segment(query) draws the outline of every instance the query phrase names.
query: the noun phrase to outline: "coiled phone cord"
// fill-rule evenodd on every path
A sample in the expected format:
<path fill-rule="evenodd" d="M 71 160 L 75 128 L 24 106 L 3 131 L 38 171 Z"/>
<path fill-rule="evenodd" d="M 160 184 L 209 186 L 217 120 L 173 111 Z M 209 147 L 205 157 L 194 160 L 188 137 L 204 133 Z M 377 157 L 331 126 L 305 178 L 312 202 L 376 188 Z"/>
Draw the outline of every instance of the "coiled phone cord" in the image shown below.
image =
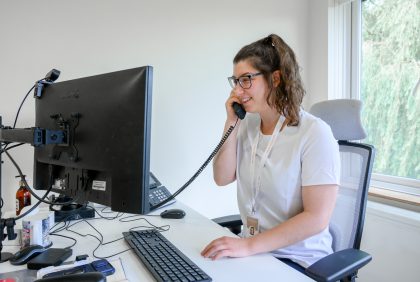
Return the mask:
<path fill-rule="evenodd" d="M 232 127 L 231 125 L 222 138 L 219 143 L 207 159 L 201 166 L 193 176 L 180 188 L 168 198 L 165 200 L 156 205 L 151 208 L 152 210 L 160 207 L 172 200 L 184 190 L 197 178 L 210 162 L 218 152 L 230 135 L 236 126 L 239 119 L 240 118 L 238 118 L 233 126 Z"/>

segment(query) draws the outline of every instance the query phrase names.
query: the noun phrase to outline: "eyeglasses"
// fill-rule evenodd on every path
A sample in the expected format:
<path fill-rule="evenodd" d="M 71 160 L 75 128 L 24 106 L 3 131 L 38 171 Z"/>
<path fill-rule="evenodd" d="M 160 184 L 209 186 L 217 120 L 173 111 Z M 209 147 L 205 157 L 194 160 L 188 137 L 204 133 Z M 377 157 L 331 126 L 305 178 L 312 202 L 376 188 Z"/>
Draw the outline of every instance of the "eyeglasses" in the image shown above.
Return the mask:
<path fill-rule="evenodd" d="M 232 88 L 234 88 L 237 86 L 238 82 L 239 84 L 243 89 L 247 89 L 251 88 L 252 84 L 252 78 L 259 75 L 263 75 L 262 74 L 261 72 L 257 72 L 259 73 L 249 74 L 243 75 L 238 78 L 234 77 L 235 76 L 229 77 L 228 76 L 228 80 Z"/>

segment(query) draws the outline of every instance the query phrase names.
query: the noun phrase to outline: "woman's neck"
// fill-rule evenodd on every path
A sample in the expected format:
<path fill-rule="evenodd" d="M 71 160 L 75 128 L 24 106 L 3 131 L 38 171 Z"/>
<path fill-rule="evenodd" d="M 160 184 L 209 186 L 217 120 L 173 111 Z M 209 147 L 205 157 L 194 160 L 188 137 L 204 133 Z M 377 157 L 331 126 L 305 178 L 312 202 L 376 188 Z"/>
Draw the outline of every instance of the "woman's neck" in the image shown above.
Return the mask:
<path fill-rule="evenodd" d="M 280 114 L 275 110 L 271 110 L 273 111 L 269 111 L 262 113 L 260 113 L 261 122 L 260 127 L 261 132 L 265 135 L 272 135 L 276 125 L 280 117 Z"/>

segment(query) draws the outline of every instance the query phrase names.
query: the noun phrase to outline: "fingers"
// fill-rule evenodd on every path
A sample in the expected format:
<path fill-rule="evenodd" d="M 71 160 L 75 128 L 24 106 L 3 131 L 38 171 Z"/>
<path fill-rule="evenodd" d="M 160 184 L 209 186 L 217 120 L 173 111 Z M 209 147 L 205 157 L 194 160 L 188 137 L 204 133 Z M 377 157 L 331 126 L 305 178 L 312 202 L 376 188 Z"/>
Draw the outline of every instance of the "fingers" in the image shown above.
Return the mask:
<path fill-rule="evenodd" d="M 232 90 L 230 95 L 225 104 L 226 108 L 227 115 L 229 120 L 235 121 L 237 117 L 234 111 L 232 106 L 234 102 L 241 104 L 241 102 L 237 95 L 235 94 L 234 90 Z"/>
<path fill-rule="evenodd" d="M 231 107 L 234 102 L 241 103 L 239 98 L 238 97 L 234 92 L 233 94 L 233 89 L 232 91 L 227 101 L 226 100 L 226 105 Z"/>
<path fill-rule="evenodd" d="M 231 253 L 230 250 L 224 249 L 226 250 L 222 250 L 216 253 L 216 255 L 212 257 L 212 260 L 216 260 L 224 257 L 228 257 L 232 255 L 229 254 Z"/>
<path fill-rule="evenodd" d="M 228 237 L 224 237 L 220 238 L 213 241 L 208 245 L 204 249 L 201 253 L 202 256 L 206 258 L 211 258 L 212 260 L 216 260 L 225 257 L 233 257 L 242 256 L 240 251 L 242 239 Z"/>
<path fill-rule="evenodd" d="M 228 97 L 238 97 L 238 95 L 236 91 L 234 90 L 236 89 L 232 89 L 230 93 L 230 96 Z"/>
<path fill-rule="evenodd" d="M 220 238 L 215 240 L 214 240 L 208 245 L 207 245 L 201 253 L 202 256 L 208 258 L 213 258 L 218 251 L 221 250 L 222 247 L 220 242 Z"/>
<path fill-rule="evenodd" d="M 231 103 L 236 102 L 241 103 L 241 101 L 240 101 L 238 93 L 237 94 L 235 90 L 232 90 L 229 97 L 228 101 L 231 101 Z"/>
<path fill-rule="evenodd" d="M 209 245 L 207 245 L 201 253 L 202 256 L 206 258 L 210 258 L 214 260 L 220 258 L 222 254 L 226 247 L 226 242 L 225 244 L 226 238 L 227 237 L 223 237 L 212 241 Z"/>

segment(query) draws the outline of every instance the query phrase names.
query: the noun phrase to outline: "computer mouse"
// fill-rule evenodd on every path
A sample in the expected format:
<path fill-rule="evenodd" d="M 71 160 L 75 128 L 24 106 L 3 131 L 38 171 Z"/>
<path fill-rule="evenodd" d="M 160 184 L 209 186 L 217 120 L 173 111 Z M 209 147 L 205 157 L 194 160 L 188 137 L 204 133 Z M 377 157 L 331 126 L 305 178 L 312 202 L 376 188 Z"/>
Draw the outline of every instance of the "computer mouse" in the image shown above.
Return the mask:
<path fill-rule="evenodd" d="M 14 254 L 12 258 L 9 260 L 12 265 L 21 265 L 27 263 L 29 260 L 38 255 L 46 250 L 47 249 L 40 245 L 30 245 L 28 246 L 23 248 Z"/>
<path fill-rule="evenodd" d="M 181 219 L 182 218 L 186 215 L 185 211 L 184 211 L 180 209 L 170 209 L 168 210 L 163 211 L 160 215 L 162 218 Z"/>

